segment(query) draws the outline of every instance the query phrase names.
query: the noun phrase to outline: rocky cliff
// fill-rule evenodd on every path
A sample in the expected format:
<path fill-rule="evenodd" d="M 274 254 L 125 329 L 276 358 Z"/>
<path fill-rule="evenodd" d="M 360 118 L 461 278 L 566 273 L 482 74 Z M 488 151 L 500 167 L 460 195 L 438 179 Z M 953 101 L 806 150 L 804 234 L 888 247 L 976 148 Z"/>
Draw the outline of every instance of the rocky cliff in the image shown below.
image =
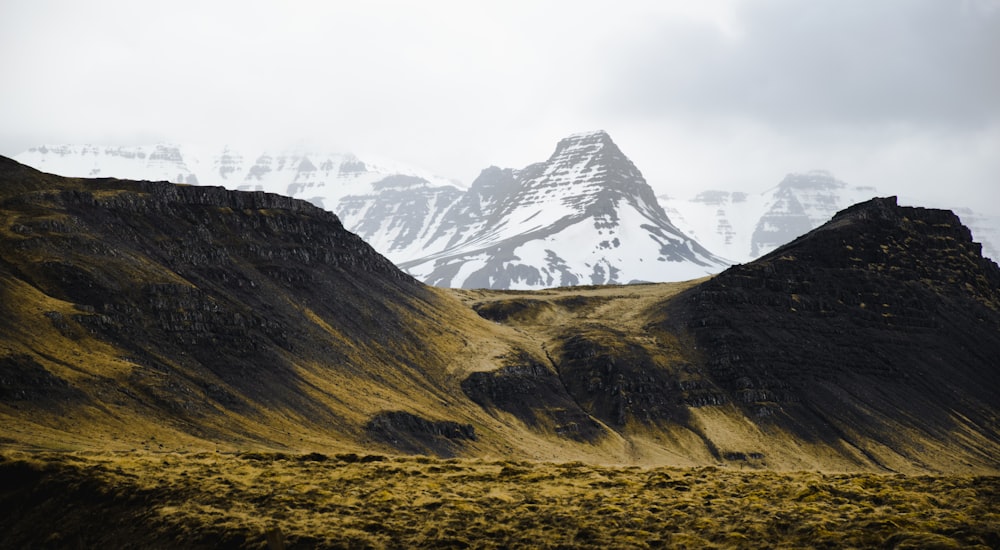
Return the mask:
<path fill-rule="evenodd" d="M 970 232 L 951 211 L 900 207 L 893 196 L 861 203 L 837 213 L 830 222 L 750 264 L 736 266 L 675 298 L 665 308 L 664 327 L 691 335 L 706 376 L 731 401 L 762 426 L 792 431 L 802 438 L 855 447 L 858 453 L 891 465 L 916 460 L 924 447 L 907 444 L 915 440 L 964 441 L 977 453 L 988 454 L 996 441 L 1000 380 L 1000 270 L 995 263 L 982 257 L 980 245 L 972 241 Z"/>

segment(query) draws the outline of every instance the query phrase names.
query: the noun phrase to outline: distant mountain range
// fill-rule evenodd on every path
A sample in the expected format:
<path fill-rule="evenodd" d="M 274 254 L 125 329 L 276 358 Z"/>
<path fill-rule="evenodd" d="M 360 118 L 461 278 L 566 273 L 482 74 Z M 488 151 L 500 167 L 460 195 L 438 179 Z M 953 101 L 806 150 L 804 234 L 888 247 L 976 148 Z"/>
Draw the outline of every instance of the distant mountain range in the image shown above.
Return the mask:
<path fill-rule="evenodd" d="M 95 178 L 108 177 L 199 185 L 220 186 L 243 191 L 263 191 L 306 200 L 322 208 L 336 212 L 340 199 L 349 195 L 365 195 L 391 186 L 392 177 L 403 176 L 431 187 L 449 187 L 455 183 L 418 170 L 387 161 L 360 160 L 355 155 L 335 153 L 323 154 L 302 150 L 273 151 L 250 154 L 225 147 L 203 148 L 187 145 L 157 144 L 149 146 L 122 147 L 118 146 L 66 145 L 36 147 L 16 156 L 15 160 L 44 171 L 66 176 Z"/>
<path fill-rule="evenodd" d="M 779 184 L 759 194 L 720 190 L 702 192 L 693 198 L 657 197 L 640 172 L 604 131 L 577 134 L 560 141 L 550 159 L 519 169 L 489 167 L 469 187 L 394 163 L 360 158 L 347 154 L 319 154 L 302 151 L 248 155 L 224 147 L 210 154 L 185 146 L 158 145 L 145 147 L 52 146 L 34 148 L 16 157 L 18 161 L 49 172 L 76 177 L 114 177 L 221 186 L 238 190 L 261 190 L 303 199 L 337 214 L 345 225 L 402 268 L 424 282 L 438 286 L 525 289 L 572 285 L 685 280 L 719 272 L 731 263 L 743 263 L 763 255 L 827 221 L 836 211 L 879 194 L 874 187 L 854 187 L 823 171 L 787 175 Z M 955 208 L 989 257 L 1000 258 L 1000 219 L 968 208 Z"/>
<path fill-rule="evenodd" d="M 663 195 L 659 197 L 671 219 L 680 228 L 714 252 L 735 262 L 745 262 L 761 256 L 828 221 L 837 211 L 879 195 L 879 190 L 870 186 L 852 186 L 821 169 L 809 172 L 789 174 L 777 185 L 761 193 L 754 194 L 732 191 L 716 190 L 702 192 L 689 200 Z M 975 239 L 982 243 L 985 256 L 1000 259 L 1000 217 L 975 211 L 971 208 L 956 206 L 952 208 L 972 231 Z"/>

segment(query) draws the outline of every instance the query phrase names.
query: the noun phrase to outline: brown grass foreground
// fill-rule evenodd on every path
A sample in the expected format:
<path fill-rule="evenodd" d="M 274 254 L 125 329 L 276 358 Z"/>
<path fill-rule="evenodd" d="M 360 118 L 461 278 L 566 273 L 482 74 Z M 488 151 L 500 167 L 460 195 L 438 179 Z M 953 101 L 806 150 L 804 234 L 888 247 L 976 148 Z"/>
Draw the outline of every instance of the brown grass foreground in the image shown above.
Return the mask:
<path fill-rule="evenodd" d="M 606 467 L 573 463 L 558 464 L 344 454 L 335 456 L 270 454 L 32 453 L 0 452 L 0 547 L 234 547 L 267 548 L 327 547 L 340 548 L 466 547 L 609 548 L 874 547 L 907 548 L 1000 547 L 1000 477 L 793 473 L 720 469 Z"/>

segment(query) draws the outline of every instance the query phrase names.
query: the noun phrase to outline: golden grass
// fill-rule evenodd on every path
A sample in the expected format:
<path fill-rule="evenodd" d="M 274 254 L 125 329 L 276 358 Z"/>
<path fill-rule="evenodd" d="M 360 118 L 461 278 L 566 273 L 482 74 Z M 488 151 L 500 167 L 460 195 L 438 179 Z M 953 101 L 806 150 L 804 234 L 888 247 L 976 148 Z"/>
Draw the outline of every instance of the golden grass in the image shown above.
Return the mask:
<path fill-rule="evenodd" d="M 0 456 L 0 478 L 6 480 L 1 506 L 10 506 L 12 495 L 37 504 L 44 517 L 24 511 L 9 517 L 0 535 L 0 546 L 44 541 L 90 545 L 216 546 L 279 547 L 403 548 L 408 547 L 656 548 L 857 547 L 997 547 L 1000 543 L 1000 477 L 752 472 L 712 468 L 669 468 L 605 467 L 578 463 L 543 463 L 344 454 L 337 455 L 121 453 L 29 454 L 8 451 Z M 10 483 L 14 474 L 31 482 Z"/>

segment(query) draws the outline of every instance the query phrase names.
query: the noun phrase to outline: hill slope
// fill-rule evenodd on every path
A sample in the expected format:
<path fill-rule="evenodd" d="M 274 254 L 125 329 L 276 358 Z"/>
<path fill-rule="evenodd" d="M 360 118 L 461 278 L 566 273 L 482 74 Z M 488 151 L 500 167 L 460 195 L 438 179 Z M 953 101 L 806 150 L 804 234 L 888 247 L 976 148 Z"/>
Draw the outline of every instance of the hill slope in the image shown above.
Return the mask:
<path fill-rule="evenodd" d="M 483 316 L 516 327 L 541 342 L 572 398 L 589 416 L 626 435 L 635 453 L 701 460 L 784 468 L 909 470 L 996 470 L 1000 447 L 1000 360 L 1000 268 L 986 258 L 955 215 L 947 211 L 898 207 L 893 199 L 877 199 L 842 211 L 830 222 L 754 263 L 734 267 L 713 278 L 671 293 L 664 284 L 516 294 L 468 291 L 462 296 Z"/>
<path fill-rule="evenodd" d="M 160 183 L 58 178 L 0 158 L 0 412 L 5 447 L 38 449 L 362 451 L 659 465 L 725 465 L 781 469 L 995 472 L 999 469 L 997 358 L 1000 354 L 1000 269 L 982 257 L 965 228 L 949 212 L 897 207 L 893 201 L 878 200 L 843 211 L 832 222 L 752 264 L 734 267 L 712 279 L 682 283 L 568 288 L 542 291 L 441 290 L 425 286 L 403 273 L 342 226 L 335 216 L 308 203 L 274 195 Z"/>
<path fill-rule="evenodd" d="M 967 229 L 952 212 L 897 206 L 895 197 L 858 204 L 838 213 L 831 221 L 753 263 L 736 266 L 668 302 L 661 326 L 690 335 L 708 379 L 762 428 L 785 430 L 806 441 L 819 441 L 859 453 L 870 461 L 893 469 L 904 464 L 955 461 L 995 460 L 1000 431 L 1000 268 L 984 257 Z"/>
<path fill-rule="evenodd" d="M 399 417 L 433 430 L 455 421 L 445 406 L 455 389 L 442 382 L 450 368 L 480 363 L 467 346 L 486 323 L 447 297 L 404 274 L 340 224 L 334 215 L 301 201 L 275 195 L 121 180 L 79 180 L 48 176 L 3 158 L 0 167 L 0 333 L 0 409 L 7 438 L 31 445 L 63 447 L 98 442 L 120 448 L 144 446 L 356 446 L 378 439 L 387 418 L 390 429 L 397 411 L 417 411 L 430 416 Z"/>

